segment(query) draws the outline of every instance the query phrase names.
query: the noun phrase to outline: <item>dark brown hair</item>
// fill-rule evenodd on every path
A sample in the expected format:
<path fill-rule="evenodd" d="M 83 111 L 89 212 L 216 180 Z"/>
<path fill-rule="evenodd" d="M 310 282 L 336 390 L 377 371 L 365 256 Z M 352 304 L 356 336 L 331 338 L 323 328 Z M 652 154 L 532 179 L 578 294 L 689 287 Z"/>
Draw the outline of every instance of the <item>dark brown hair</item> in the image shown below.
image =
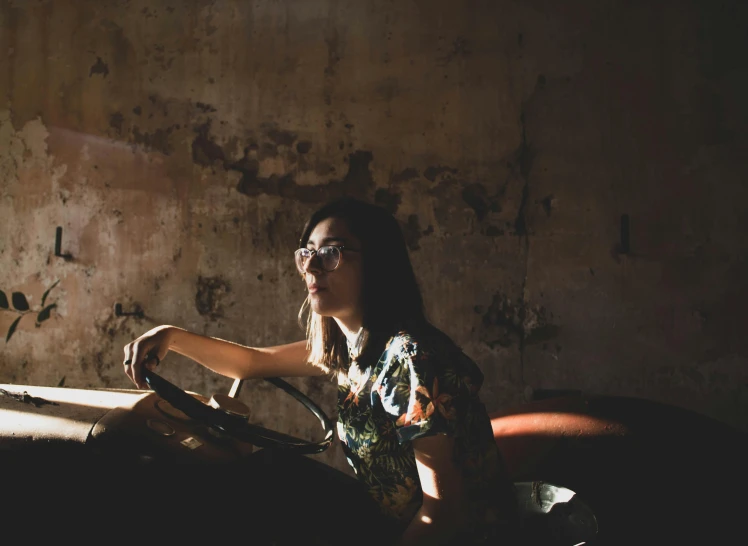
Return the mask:
<path fill-rule="evenodd" d="M 300 240 L 300 247 L 306 247 L 309 238 L 316 225 L 328 218 L 338 218 L 343 220 L 352 234 L 360 241 L 362 262 L 363 344 L 360 361 L 378 357 L 387 339 L 401 330 L 419 328 L 426 324 L 421 293 L 417 283 L 401 228 L 395 217 L 384 208 L 353 198 L 342 198 L 328 203 L 313 213 L 304 228 Z M 347 346 L 345 336 L 332 317 L 323 317 L 311 311 L 308 296 L 299 313 L 299 320 L 302 327 L 306 318 L 307 343 L 310 353 L 310 362 L 332 373 L 348 364 Z"/>

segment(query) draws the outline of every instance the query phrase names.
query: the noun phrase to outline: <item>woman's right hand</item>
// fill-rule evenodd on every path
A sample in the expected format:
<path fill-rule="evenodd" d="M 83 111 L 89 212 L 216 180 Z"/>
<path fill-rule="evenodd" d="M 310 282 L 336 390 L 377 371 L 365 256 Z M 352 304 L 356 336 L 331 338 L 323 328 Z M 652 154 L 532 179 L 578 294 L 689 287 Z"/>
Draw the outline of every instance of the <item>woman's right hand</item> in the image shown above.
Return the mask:
<path fill-rule="evenodd" d="M 166 356 L 170 349 L 171 341 L 175 328 L 168 325 L 162 325 L 150 330 L 124 347 L 125 358 L 124 363 L 125 373 L 140 390 L 149 388 L 144 377 L 143 368 L 147 367 L 151 371 Z"/>

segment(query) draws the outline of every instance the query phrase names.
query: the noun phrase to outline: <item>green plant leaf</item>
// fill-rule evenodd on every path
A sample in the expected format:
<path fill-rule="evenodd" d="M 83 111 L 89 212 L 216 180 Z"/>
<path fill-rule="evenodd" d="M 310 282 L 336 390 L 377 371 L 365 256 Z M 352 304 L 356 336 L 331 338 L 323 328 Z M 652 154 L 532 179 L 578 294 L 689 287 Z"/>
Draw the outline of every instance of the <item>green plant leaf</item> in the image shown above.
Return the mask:
<path fill-rule="evenodd" d="M 0 308 L 5 309 L 9 309 L 9 303 L 6 294 L 2 291 L 0 291 Z"/>
<path fill-rule="evenodd" d="M 29 311 L 29 305 L 27 300 L 24 294 L 20 292 L 13 292 L 11 297 L 13 306 L 16 310 L 23 311 Z"/>
<path fill-rule="evenodd" d="M 21 315 L 12 323 L 8 331 L 6 338 L 6 343 L 7 343 L 15 331 L 18 324 L 21 318 L 23 318 L 23 315 Z"/>
<path fill-rule="evenodd" d="M 41 300 L 41 306 L 44 307 L 46 299 L 51 290 L 61 281 L 59 279 L 53 283 L 44 293 Z"/>
<path fill-rule="evenodd" d="M 56 303 L 54 303 L 44 308 L 38 313 L 36 321 L 38 324 L 50 318 L 50 314 L 51 310 L 57 306 Z"/>

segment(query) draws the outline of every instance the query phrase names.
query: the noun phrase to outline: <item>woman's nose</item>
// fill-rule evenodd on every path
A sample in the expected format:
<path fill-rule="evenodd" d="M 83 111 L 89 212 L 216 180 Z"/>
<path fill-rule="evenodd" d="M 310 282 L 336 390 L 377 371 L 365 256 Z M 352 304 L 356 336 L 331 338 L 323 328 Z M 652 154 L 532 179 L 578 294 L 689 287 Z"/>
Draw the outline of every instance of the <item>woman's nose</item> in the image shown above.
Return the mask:
<path fill-rule="evenodd" d="M 306 262 L 304 266 L 304 272 L 317 273 L 321 272 L 322 270 L 320 266 L 318 256 L 315 252 Z"/>

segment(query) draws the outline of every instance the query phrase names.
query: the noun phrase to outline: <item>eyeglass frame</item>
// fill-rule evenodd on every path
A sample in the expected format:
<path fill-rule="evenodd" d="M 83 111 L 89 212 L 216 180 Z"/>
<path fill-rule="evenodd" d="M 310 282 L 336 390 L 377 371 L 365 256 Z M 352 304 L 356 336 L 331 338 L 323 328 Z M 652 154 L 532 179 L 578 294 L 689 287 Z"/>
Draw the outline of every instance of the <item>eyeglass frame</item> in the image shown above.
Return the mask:
<path fill-rule="evenodd" d="M 337 248 L 340 253 L 340 257 L 335 268 L 328 270 L 323 267 L 320 259 L 320 269 L 328 273 L 336 270 L 340 265 L 342 256 L 344 250 L 352 252 L 361 252 L 360 249 L 349 248 L 344 245 L 339 245 L 328 244 L 321 246 L 317 249 L 312 249 L 301 247 L 294 251 L 294 257 L 296 263 L 296 255 L 301 251 L 305 250 L 311 253 L 307 261 L 307 265 L 312 260 L 315 255 L 317 255 L 320 250 L 327 247 L 332 247 Z M 306 272 L 298 267 L 297 263 L 297 269 L 302 275 Z"/>

